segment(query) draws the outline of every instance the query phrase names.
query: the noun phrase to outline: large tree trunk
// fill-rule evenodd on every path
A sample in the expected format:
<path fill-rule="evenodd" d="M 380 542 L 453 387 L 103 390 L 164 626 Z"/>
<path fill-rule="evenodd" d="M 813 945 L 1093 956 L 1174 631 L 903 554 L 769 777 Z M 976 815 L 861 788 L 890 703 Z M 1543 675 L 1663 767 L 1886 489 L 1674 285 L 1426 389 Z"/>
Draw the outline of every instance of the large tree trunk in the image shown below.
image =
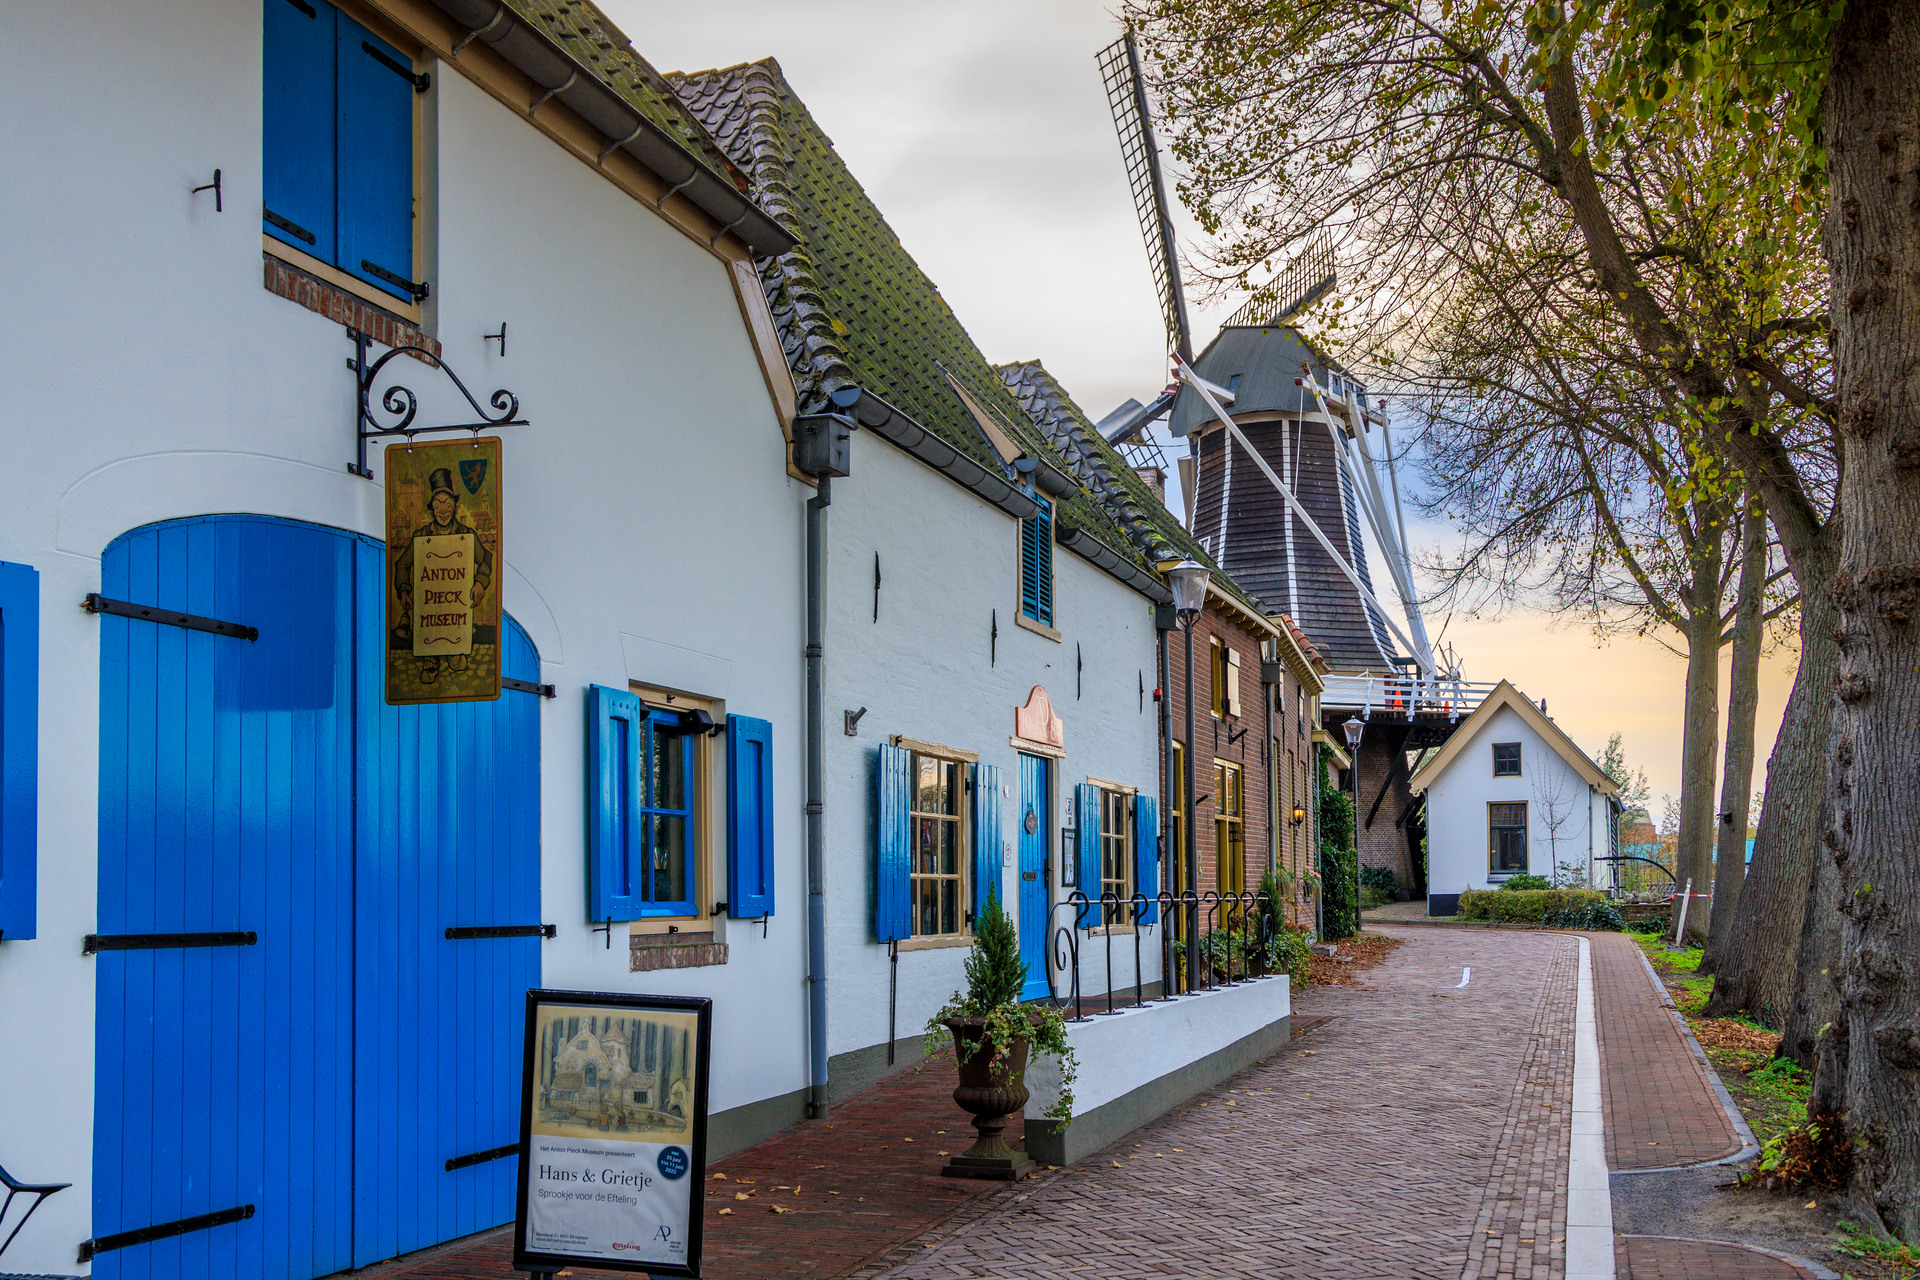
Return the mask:
<path fill-rule="evenodd" d="M 1756 496 L 1747 498 L 1742 523 L 1742 561 L 1729 676 L 1728 711 L 1709 940 L 1699 971 L 1714 973 L 1727 937 L 1745 878 L 1745 856 L 1757 719 L 1759 658 L 1764 636 L 1763 620 L 1767 566 L 1767 523 L 1764 508 Z"/>
<path fill-rule="evenodd" d="M 1837 866 L 1827 850 L 1817 849 L 1812 859 L 1811 880 L 1802 919 L 1793 996 L 1778 1053 L 1819 1074 L 1819 1040 L 1822 1029 L 1833 1024 L 1839 1013 L 1839 989 L 1835 977 L 1839 970 L 1842 919 L 1839 909 L 1839 882 Z M 1818 829 L 1823 830 L 1831 823 L 1830 796 L 1821 802 Z M 1829 1091 L 1838 1094 L 1842 1087 L 1831 1077 L 1823 1082 Z M 1837 1102 L 1829 1110 L 1840 1109 Z"/>
<path fill-rule="evenodd" d="M 1718 751 L 1718 706 L 1721 617 L 1720 581 L 1723 556 L 1719 530 L 1712 530 L 1710 550 L 1703 550 L 1693 569 L 1694 587 L 1688 594 L 1688 662 L 1686 679 L 1681 770 L 1681 802 L 1676 871 L 1681 892 L 1690 886 L 1694 897 L 1686 912 L 1686 934 L 1691 941 L 1705 942 L 1711 917 L 1707 905 L 1713 878 L 1714 800 L 1715 767 Z"/>
<path fill-rule="evenodd" d="M 1799 548 L 1795 575 L 1801 589 L 1800 662 L 1769 763 L 1765 795 L 1752 862 L 1723 947 L 1719 950 L 1716 983 L 1705 1013 L 1716 1017 L 1744 1011 L 1775 1028 L 1783 1027 L 1793 1004 L 1802 931 L 1819 838 L 1821 799 L 1826 789 L 1833 701 L 1832 684 L 1839 657 L 1836 639 L 1837 615 L 1829 593 L 1833 561 L 1830 537 Z"/>
<path fill-rule="evenodd" d="M 1832 188 L 1827 233 L 1844 483 L 1839 515 L 1843 543 L 1835 590 L 1842 626 L 1833 777 L 1833 827 L 1824 835 L 1838 863 L 1843 924 L 1840 975 L 1847 1126 L 1857 1145 L 1855 1195 L 1896 1235 L 1920 1245 L 1920 917 L 1920 805 L 1914 798 L 1920 767 L 1920 447 L 1920 0 L 1850 0 L 1833 36 L 1824 119 Z"/>

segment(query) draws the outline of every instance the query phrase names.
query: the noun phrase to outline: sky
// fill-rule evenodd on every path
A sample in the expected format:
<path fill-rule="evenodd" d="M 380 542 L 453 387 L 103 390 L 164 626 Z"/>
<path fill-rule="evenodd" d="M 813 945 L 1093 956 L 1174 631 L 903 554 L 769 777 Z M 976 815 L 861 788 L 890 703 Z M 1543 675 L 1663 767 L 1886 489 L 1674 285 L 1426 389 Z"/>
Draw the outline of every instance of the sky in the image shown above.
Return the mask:
<path fill-rule="evenodd" d="M 991 362 L 1039 358 L 1096 421 L 1127 397 L 1149 400 L 1167 381 L 1165 345 L 1150 271 L 1094 58 L 1120 31 L 1109 6 L 1085 0 L 979 0 L 959 6 L 922 0 L 737 0 L 723 7 L 643 0 L 599 0 L 640 52 L 660 70 L 702 70 L 773 56 L 859 181 Z M 1431 616 L 1427 630 L 1454 646 L 1470 681 L 1510 680 L 1596 757 L 1612 732 L 1621 732 L 1629 763 L 1645 768 L 1656 796 L 1678 791 L 1684 661 L 1650 639 L 1627 637 L 1598 642 L 1584 629 L 1519 607 L 1496 617 Z M 1794 653 L 1779 645 L 1762 663 L 1757 788 L 1793 675 Z M 1240 299 L 1189 299 L 1197 350 Z M 1408 519 L 1414 553 L 1444 545 L 1439 525 Z M 1185 253 L 1205 244 L 1190 218 L 1175 211 Z"/>

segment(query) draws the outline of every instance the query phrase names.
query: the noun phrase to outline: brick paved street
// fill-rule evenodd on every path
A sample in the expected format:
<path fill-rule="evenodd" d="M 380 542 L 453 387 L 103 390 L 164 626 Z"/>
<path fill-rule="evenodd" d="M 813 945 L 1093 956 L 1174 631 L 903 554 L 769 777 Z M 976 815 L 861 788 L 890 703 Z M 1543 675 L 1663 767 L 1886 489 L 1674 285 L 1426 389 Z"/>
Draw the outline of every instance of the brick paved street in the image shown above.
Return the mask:
<path fill-rule="evenodd" d="M 1406 946 L 1356 986 L 1302 992 L 1296 1010 L 1332 1019 L 1291 1047 L 1046 1184 L 1028 1184 L 931 1234 L 919 1257 L 890 1272 L 898 1280 L 1002 1276 L 1430 1277 L 1456 1280 L 1462 1273 L 1543 1278 L 1555 1273 L 1561 1250 L 1576 943 L 1561 934 L 1405 929 Z M 1457 989 L 1465 965 L 1474 966 L 1471 984 Z"/>
<path fill-rule="evenodd" d="M 1678 1018 L 1661 999 L 1635 942 L 1622 934 L 1594 934 L 1590 936 L 1602 1062 L 1609 1167 L 1614 1170 L 1660 1168 L 1708 1161 L 1736 1153 L 1742 1145 L 1709 1082 L 1708 1068 L 1693 1052 Z"/>
<path fill-rule="evenodd" d="M 1391 930 L 1405 945 L 1352 984 L 1298 992 L 1292 1045 L 1070 1170 L 1054 1170 L 1016 1186 L 939 1178 L 940 1157 L 971 1134 L 950 1100 L 950 1064 L 900 1074 L 836 1109 L 827 1125 L 803 1125 L 717 1164 L 708 1186 L 706 1274 L 714 1280 L 949 1280 L 960 1277 L 1131 1276 L 1549 1280 L 1563 1275 L 1577 942 L 1563 933 L 1418 927 Z M 1612 1167 L 1641 1168 L 1712 1159 L 1739 1146 L 1702 1069 L 1627 938 L 1590 936 Z M 1616 1252 L 1619 1280 L 1783 1280 L 1810 1274 L 1780 1259 L 1722 1244 L 1622 1236 Z M 371 1280 L 449 1280 L 510 1275 L 507 1234 L 497 1231 L 364 1274 Z"/>

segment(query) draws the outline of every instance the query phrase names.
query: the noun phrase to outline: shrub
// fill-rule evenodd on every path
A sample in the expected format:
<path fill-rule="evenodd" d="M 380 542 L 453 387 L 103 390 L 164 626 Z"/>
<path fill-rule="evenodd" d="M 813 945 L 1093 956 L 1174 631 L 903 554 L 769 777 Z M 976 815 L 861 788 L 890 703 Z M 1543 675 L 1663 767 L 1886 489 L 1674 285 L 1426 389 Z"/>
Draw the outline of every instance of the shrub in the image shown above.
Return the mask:
<path fill-rule="evenodd" d="M 1609 903 L 1603 901 L 1579 906 L 1570 906 L 1548 911 L 1541 919 L 1541 924 L 1546 927 L 1604 931 L 1624 931 L 1625 922 L 1618 911 Z"/>
<path fill-rule="evenodd" d="M 1396 895 L 1398 888 L 1396 876 L 1391 868 L 1364 866 L 1360 870 L 1359 876 L 1362 887 Z"/>
<path fill-rule="evenodd" d="M 1605 905 L 1605 896 L 1596 890 L 1555 890 L 1551 889 L 1510 891 L 1504 889 L 1493 891 L 1467 891 L 1459 897 L 1458 918 L 1508 923 L 1537 923 L 1550 913 L 1593 905 Z"/>
<path fill-rule="evenodd" d="M 1544 890 L 1556 887 L 1547 879 L 1538 875 L 1526 873 L 1520 873 L 1512 876 L 1500 886 L 1500 890 L 1516 892 Z"/>
<path fill-rule="evenodd" d="M 1291 988 L 1300 989 L 1308 985 L 1311 963 L 1312 931 L 1302 928 L 1285 927 L 1273 937 L 1269 944 L 1270 966 L 1272 972 L 1283 972 L 1289 975 Z"/>
<path fill-rule="evenodd" d="M 1355 878 L 1356 853 L 1351 847 L 1323 844 L 1320 851 L 1320 873 L 1323 889 L 1322 917 L 1325 936 L 1330 939 L 1352 936 L 1359 928 L 1357 893 Z"/>

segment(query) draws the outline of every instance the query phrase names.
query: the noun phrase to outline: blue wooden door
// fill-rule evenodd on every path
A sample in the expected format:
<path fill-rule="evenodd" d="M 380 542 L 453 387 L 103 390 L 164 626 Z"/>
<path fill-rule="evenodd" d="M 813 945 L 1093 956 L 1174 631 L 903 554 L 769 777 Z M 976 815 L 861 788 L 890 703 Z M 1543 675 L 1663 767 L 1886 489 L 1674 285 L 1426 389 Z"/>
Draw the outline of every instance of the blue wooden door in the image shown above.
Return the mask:
<path fill-rule="evenodd" d="M 447 939 L 448 928 L 539 923 L 539 697 L 507 689 L 498 701 L 398 707 L 385 704 L 380 658 L 384 645 L 382 546 L 363 542 L 360 553 L 360 652 L 367 655 L 358 689 L 356 953 L 358 973 L 379 977 L 359 990 L 355 1006 L 355 1105 L 354 1266 L 364 1266 L 512 1219 L 516 1161 L 505 1158 L 463 1162 L 517 1142 L 525 991 L 539 979 L 540 938 Z M 538 683 L 538 657 L 523 631 L 507 618 L 502 674 Z"/>
<path fill-rule="evenodd" d="M 510 691 L 497 703 L 397 709 L 381 705 L 380 545 L 334 529 L 235 515 L 169 523 L 124 535 L 102 557 L 102 595 L 258 627 L 257 642 L 114 616 L 102 616 L 99 932 L 104 935 L 253 932 L 254 944 L 101 951 L 98 967 L 94 1239 L 251 1207 L 252 1216 L 98 1254 L 93 1272 L 104 1277 L 309 1279 L 510 1218 L 511 1190 L 500 1160 L 446 1171 L 445 1161 L 509 1141 L 520 1059 L 510 1043 L 521 993 L 538 979 L 538 939 L 447 941 L 447 925 L 538 922 L 537 699 Z M 368 1210 L 365 1188 L 372 1183 L 413 1196 L 412 1222 Z M 524 634 L 508 624 L 506 673 L 533 679 L 538 663 Z M 410 1080 L 369 1065 L 399 1062 L 420 1073 Z"/>
<path fill-rule="evenodd" d="M 1018 924 L 1022 959 L 1027 963 L 1027 979 L 1021 998 L 1031 1000 L 1049 996 L 1047 960 L 1048 911 L 1050 898 L 1047 867 L 1051 825 L 1050 760 L 1021 752 L 1020 759 L 1021 798 L 1018 813 L 1020 879 L 1019 883 Z"/>

